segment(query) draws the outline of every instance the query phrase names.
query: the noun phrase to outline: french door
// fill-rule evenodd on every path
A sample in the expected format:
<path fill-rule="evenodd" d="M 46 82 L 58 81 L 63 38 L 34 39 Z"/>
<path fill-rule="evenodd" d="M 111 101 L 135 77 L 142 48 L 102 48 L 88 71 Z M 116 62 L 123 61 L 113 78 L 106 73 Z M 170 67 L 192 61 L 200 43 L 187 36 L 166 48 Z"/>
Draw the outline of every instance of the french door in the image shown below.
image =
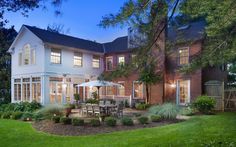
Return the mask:
<path fill-rule="evenodd" d="M 190 103 L 190 80 L 178 80 L 177 83 L 177 99 L 176 97 L 177 101 L 177 104 L 182 105 L 187 105 L 185 104 Z"/>
<path fill-rule="evenodd" d="M 60 82 L 50 82 L 50 103 L 53 104 L 62 104 L 62 83 Z"/>

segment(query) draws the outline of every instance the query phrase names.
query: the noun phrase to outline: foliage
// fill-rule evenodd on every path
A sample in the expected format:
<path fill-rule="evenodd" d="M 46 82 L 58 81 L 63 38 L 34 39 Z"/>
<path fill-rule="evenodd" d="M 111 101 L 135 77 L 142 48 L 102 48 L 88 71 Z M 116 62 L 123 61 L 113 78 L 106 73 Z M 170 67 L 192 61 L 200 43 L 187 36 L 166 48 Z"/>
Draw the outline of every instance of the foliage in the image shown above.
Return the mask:
<path fill-rule="evenodd" d="M 6 119 L 10 119 L 11 117 L 12 112 L 4 112 L 1 117 L 1 118 Z"/>
<path fill-rule="evenodd" d="M 0 111 L 0 119 L 1 119 L 4 112 Z"/>
<path fill-rule="evenodd" d="M 79 118 L 72 118 L 72 125 L 77 126 L 83 126 L 84 124 L 84 120 Z"/>
<path fill-rule="evenodd" d="M 85 102 L 87 103 L 94 104 L 98 104 L 100 102 L 96 99 L 89 99 Z"/>
<path fill-rule="evenodd" d="M 193 104 L 193 105 L 198 111 L 203 113 L 205 114 L 209 114 L 215 106 L 216 102 L 215 99 L 212 98 L 205 95 L 197 97 Z"/>
<path fill-rule="evenodd" d="M 161 120 L 161 116 L 159 115 L 151 115 L 151 117 L 150 117 L 152 122 L 160 122 Z"/>
<path fill-rule="evenodd" d="M 68 117 L 61 117 L 60 120 L 60 122 L 64 124 L 65 125 L 71 124 L 72 123 L 72 119 Z"/>
<path fill-rule="evenodd" d="M 190 116 L 194 115 L 194 109 L 191 107 L 190 106 L 182 108 L 180 113 L 183 115 Z"/>
<path fill-rule="evenodd" d="M 98 94 L 95 90 L 93 93 L 92 91 L 92 99 L 98 100 Z"/>
<path fill-rule="evenodd" d="M 1 9 L 0 11 L 0 82 L 1 80 L 0 89 L 0 105 L 6 103 L 10 103 L 11 101 L 11 95 L 10 91 L 11 83 L 11 76 L 10 78 L 11 72 L 11 56 L 8 52 L 8 50 L 11 44 L 14 40 L 17 34 L 16 30 L 12 27 L 8 29 L 4 28 L 1 27 Z M 1 7 L 1 1 L 0 3 L 0 9 Z"/>
<path fill-rule="evenodd" d="M 176 104 L 170 103 L 164 103 L 164 104 L 151 107 L 149 110 L 149 114 L 152 115 L 159 115 L 162 117 L 160 118 L 167 119 L 176 119 L 176 117 L 179 113 L 179 111 L 180 111 L 178 106 Z"/>
<path fill-rule="evenodd" d="M 149 117 L 143 116 L 141 117 L 139 117 L 138 120 L 140 124 L 148 124 L 149 119 L 147 118 Z"/>
<path fill-rule="evenodd" d="M 41 104 L 35 101 L 30 102 L 32 103 L 26 102 L 14 103 L 4 104 L 0 106 L 0 110 L 5 112 L 9 111 L 13 111 L 14 113 L 14 111 L 27 112 L 33 112 L 41 108 L 42 107 Z"/>
<path fill-rule="evenodd" d="M 122 124 L 126 126 L 133 126 L 134 124 L 133 120 L 131 118 L 127 117 L 123 117 L 121 120 Z"/>
<path fill-rule="evenodd" d="M 20 117 L 22 117 L 24 113 L 22 112 L 12 112 L 11 117 L 11 119 L 18 120 L 22 118 Z"/>
<path fill-rule="evenodd" d="M 65 113 L 63 113 L 64 111 L 64 107 L 61 105 L 50 105 L 46 106 L 36 112 L 37 115 L 41 117 L 40 119 L 50 119 L 54 116 L 61 116 Z"/>
<path fill-rule="evenodd" d="M 65 108 L 74 109 L 75 109 L 75 104 L 67 104 L 66 103 Z"/>
<path fill-rule="evenodd" d="M 76 101 L 77 102 L 81 99 L 79 94 L 74 94 L 74 98 Z"/>
<path fill-rule="evenodd" d="M 105 120 L 106 125 L 111 126 L 111 127 L 116 126 L 117 121 L 116 120 L 114 117 L 106 117 Z"/>
<path fill-rule="evenodd" d="M 24 112 L 21 118 L 23 121 L 32 121 L 34 117 L 34 114 L 30 112 Z"/>
<path fill-rule="evenodd" d="M 197 1 L 193 0 L 188 0 L 183 2 L 180 7 L 180 11 L 182 14 L 190 16 L 190 19 L 195 19 L 200 17 L 204 17 L 206 22 L 205 33 L 206 31 L 204 40 L 203 45 L 204 50 L 202 51 L 201 55 L 194 59 L 189 66 L 182 70 L 186 71 L 190 71 L 198 69 L 199 67 L 216 66 L 223 65 L 231 62 L 235 60 L 236 36 L 235 25 L 236 27 L 236 5 L 234 0 L 220 1 L 209 1 L 201 0 Z"/>
<path fill-rule="evenodd" d="M 54 116 L 50 119 L 55 123 L 59 123 L 60 121 L 60 116 Z"/>
<path fill-rule="evenodd" d="M 91 126 L 96 127 L 100 126 L 101 125 L 99 119 L 91 119 L 90 122 Z"/>
<path fill-rule="evenodd" d="M 150 104 L 141 103 L 137 103 L 135 106 L 136 109 L 139 110 L 145 110 L 151 106 Z"/>

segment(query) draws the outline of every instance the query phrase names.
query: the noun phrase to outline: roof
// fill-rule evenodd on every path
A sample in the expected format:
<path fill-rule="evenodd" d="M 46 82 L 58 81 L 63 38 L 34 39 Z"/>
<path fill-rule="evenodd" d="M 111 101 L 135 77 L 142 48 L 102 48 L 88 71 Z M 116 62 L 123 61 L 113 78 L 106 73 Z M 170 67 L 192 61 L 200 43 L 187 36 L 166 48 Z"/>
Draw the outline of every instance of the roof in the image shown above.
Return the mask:
<path fill-rule="evenodd" d="M 191 22 L 189 24 L 180 26 L 178 28 L 174 26 L 172 26 L 168 27 L 167 35 L 167 39 L 171 41 L 176 41 L 178 39 L 186 41 L 197 40 L 202 39 L 204 36 L 204 29 L 206 25 L 206 22 L 203 20 L 199 21 Z"/>
<path fill-rule="evenodd" d="M 100 52 L 102 53 L 104 52 L 103 45 L 100 43 L 95 43 L 97 42 L 87 40 L 74 37 L 57 33 L 53 32 L 52 32 L 35 27 L 30 26 L 26 25 L 23 25 L 27 28 L 32 32 L 44 42 L 49 43 L 66 46 L 76 48 L 83 49 L 96 52 Z"/>
<path fill-rule="evenodd" d="M 115 53 L 128 51 L 128 36 L 123 36 L 125 37 L 120 37 L 111 42 L 107 43 L 104 43 L 105 53 Z"/>

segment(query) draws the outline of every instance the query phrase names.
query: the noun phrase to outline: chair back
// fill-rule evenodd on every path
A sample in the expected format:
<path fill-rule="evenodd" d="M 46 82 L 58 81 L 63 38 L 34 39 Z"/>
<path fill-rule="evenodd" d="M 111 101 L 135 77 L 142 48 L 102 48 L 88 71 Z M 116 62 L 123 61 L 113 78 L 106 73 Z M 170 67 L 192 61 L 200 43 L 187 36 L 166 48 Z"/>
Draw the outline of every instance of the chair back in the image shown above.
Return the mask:
<path fill-rule="evenodd" d="M 87 108 L 88 111 L 93 111 L 93 109 L 92 105 L 88 105 Z"/>
<path fill-rule="evenodd" d="M 94 113 L 95 112 L 100 112 L 100 108 L 97 104 L 96 106 L 93 106 Z"/>
<path fill-rule="evenodd" d="M 111 101 L 110 100 L 106 100 L 105 103 L 105 105 L 111 105 Z"/>

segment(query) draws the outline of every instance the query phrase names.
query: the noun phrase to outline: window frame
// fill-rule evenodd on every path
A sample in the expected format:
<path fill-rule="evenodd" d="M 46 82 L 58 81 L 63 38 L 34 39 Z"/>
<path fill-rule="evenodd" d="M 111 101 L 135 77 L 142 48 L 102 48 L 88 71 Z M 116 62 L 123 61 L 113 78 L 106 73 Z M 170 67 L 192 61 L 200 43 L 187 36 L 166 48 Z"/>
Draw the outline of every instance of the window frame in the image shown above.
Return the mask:
<path fill-rule="evenodd" d="M 125 65 L 125 55 L 118 55 L 117 61 L 118 60 L 117 62 L 119 66 Z M 124 58 L 124 62 L 123 63 L 121 62 L 120 64 L 120 58 L 123 57 Z"/>
<path fill-rule="evenodd" d="M 106 71 L 112 71 L 113 69 L 113 56 L 107 56 L 105 60 L 106 60 L 105 64 L 106 62 Z M 108 69 L 108 60 L 111 59 L 111 69 Z"/>
<path fill-rule="evenodd" d="M 83 67 L 83 53 L 79 52 L 74 52 L 73 63 L 74 67 Z M 81 61 L 81 65 L 77 65 L 75 64 L 76 62 L 74 61 Z M 76 58 L 77 58 L 77 59 L 76 60 Z M 79 59 L 80 58 L 82 59 Z"/>
<path fill-rule="evenodd" d="M 62 50 L 60 49 L 53 49 L 55 48 L 51 49 L 50 56 L 50 63 L 53 64 L 58 65 L 62 64 Z M 59 63 L 52 61 L 53 60 L 52 57 L 56 58 L 54 59 L 59 58 L 60 63 L 59 61 Z M 59 55 L 52 55 L 52 53 L 54 53 L 58 54 L 59 52 Z"/>
<path fill-rule="evenodd" d="M 99 60 L 101 60 L 99 55 L 93 55 L 92 60 L 92 67 L 96 69 L 99 69 L 101 65 L 100 66 L 101 62 L 100 64 L 101 61 Z M 94 63 L 98 63 L 98 66 L 99 67 L 95 67 L 94 64 Z M 96 60 L 97 60 L 98 58 L 98 62 L 93 60 Z M 97 59 L 96 59 L 96 58 L 97 58 Z"/>
<path fill-rule="evenodd" d="M 133 98 L 136 99 L 143 99 L 144 97 L 144 84 L 140 81 L 133 81 L 133 89 L 132 87 Z M 135 97 L 135 86 L 134 86 L 136 83 L 141 84 L 142 84 L 142 92 L 141 97 Z"/>
<path fill-rule="evenodd" d="M 190 62 L 190 48 L 188 47 L 182 47 L 178 48 L 178 65 L 181 66 L 188 65 Z M 187 50 L 188 51 L 188 55 L 186 56 L 181 56 L 180 53 L 181 55 L 180 51 L 183 50 Z M 180 63 L 181 59 L 182 58 L 187 58 L 187 63 L 181 63 L 183 64 Z"/>

